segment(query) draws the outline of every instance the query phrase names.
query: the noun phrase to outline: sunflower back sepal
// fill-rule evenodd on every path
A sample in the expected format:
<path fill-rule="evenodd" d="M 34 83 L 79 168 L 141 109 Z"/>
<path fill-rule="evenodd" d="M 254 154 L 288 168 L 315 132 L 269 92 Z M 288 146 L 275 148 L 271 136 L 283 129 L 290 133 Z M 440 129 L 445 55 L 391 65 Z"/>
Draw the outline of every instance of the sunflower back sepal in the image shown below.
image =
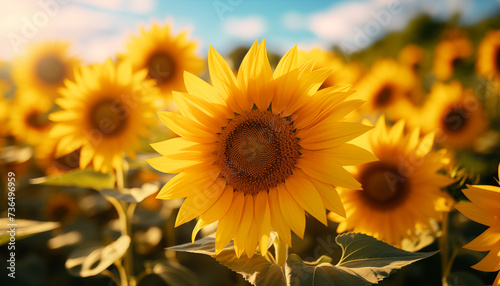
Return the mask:
<path fill-rule="evenodd" d="M 105 174 L 100 172 L 97 172 L 90 168 L 84 169 L 78 169 L 74 170 L 64 173 L 31 179 L 29 184 L 38 184 L 58 186 L 75 187 L 90 188 L 96 190 L 100 190 L 106 188 L 113 188 L 116 180 L 114 174 L 110 173 Z"/>

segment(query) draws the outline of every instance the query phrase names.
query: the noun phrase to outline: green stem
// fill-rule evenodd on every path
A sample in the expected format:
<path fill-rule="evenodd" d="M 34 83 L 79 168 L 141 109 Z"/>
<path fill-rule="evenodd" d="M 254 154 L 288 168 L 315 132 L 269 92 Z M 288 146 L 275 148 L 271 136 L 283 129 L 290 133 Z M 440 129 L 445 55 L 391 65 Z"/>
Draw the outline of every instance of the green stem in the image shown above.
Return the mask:
<path fill-rule="evenodd" d="M 119 271 L 121 283 L 116 285 L 126 286 L 129 286 L 128 280 L 127 273 L 122 264 L 118 260 L 114 263 L 118 270 Z"/>
<path fill-rule="evenodd" d="M 438 241 L 441 254 L 441 259 L 442 281 L 442 285 L 444 286 L 448 286 L 447 280 L 448 272 L 449 274 L 448 267 L 449 262 L 448 251 L 448 243 L 447 245 L 448 239 L 448 230 L 449 212 L 444 212 L 443 214 L 442 229 L 442 234 Z"/>
<path fill-rule="evenodd" d="M 286 260 L 288 256 L 288 245 L 278 236 L 277 236 L 274 242 L 274 244 L 276 255 L 276 264 L 277 264 L 282 267 L 285 265 Z"/>
<path fill-rule="evenodd" d="M 104 270 L 101 274 L 112 279 L 115 284 L 116 285 L 120 285 L 121 283 L 120 284 L 120 279 L 112 272 L 108 270 Z"/>

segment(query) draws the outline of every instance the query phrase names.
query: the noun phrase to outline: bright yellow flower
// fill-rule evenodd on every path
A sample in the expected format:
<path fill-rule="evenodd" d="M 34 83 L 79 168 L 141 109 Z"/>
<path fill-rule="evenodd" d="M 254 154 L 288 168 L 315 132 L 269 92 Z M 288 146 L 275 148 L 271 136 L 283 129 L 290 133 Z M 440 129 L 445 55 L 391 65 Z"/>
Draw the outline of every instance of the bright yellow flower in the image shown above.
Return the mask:
<path fill-rule="evenodd" d="M 154 24 L 150 30 L 141 29 L 141 36 L 132 36 L 127 45 L 127 52 L 122 56 L 124 60 L 129 60 L 132 64 L 135 70 L 144 69 L 148 69 L 148 77 L 155 80 L 163 95 L 170 99 L 172 90 L 181 91 L 185 91 L 183 77 L 183 72 L 186 71 L 196 74 L 200 72 L 204 67 L 201 59 L 195 53 L 197 43 L 187 39 L 187 33 L 183 32 L 178 35 L 173 34 L 169 25 L 162 27 Z"/>
<path fill-rule="evenodd" d="M 472 54 L 473 50 L 472 44 L 469 39 L 462 36 L 457 36 L 442 41 L 438 44 L 435 51 L 433 67 L 433 72 L 437 79 L 444 81 L 450 78 L 453 74 L 456 66 L 458 62 L 467 58 Z"/>
<path fill-rule="evenodd" d="M 487 230 L 463 247 L 467 249 L 478 251 L 489 251 L 488 255 L 472 267 L 473 268 L 482 271 L 492 272 L 500 270 L 500 205 L 497 203 L 500 202 L 500 187 L 487 185 L 470 185 L 467 189 L 461 190 L 471 202 L 461 202 L 456 206 L 457 210 L 470 219 L 484 225 L 490 226 Z M 493 285 L 500 286 L 500 274 L 498 274 Z M 499 176 L 500 174 L 500 165 L 499 167 Z"/>
<path fill-rule="evenodd" d="M 359 190 L 360 184 L 342 167 L 374 160 L 374 156 L 363 149 L 346 142 L 371 128 L 359 123 L 343 121 L 346 115 L 361 104 L 360 100 L 345 101 L 352 92 L 347 88 L 330 87 L 317 91 L 331 71 L 327 69 L 312 70 L 313 62 L 302 65 L 297 65 L 297 47 L 290 50 L 280 61 L 273 74 L 267 56 L 265 44 L 255 42 L 243 60 L 236 77 L 222 56 L 211 47 L 208 58 L 211 85 L 189 73 L 185 73 L 186 93 L 174 92 L 173 96 L 180 113 L 172 112 L 160 112 L 159 116 L 163 123 L 181 137 L 151 145 L 163 156 L 148 161 L 154 168 L 167 173 L 179 173 L 161 189 L 158 198 L 163 199 L 186 198 L 177 217 L 176 226 L 200 217 L 193 233 L 193 239 L 201 228 L 218 221 L 215 243 L 216 251 L 220 252 L 234 236 L 235 253 L 239 258 L 245 250 L 248 257 L 252 257 L 258 244 L 262 255 L 266 253 L 271 229 L 275 229 L 283 240 L 291 246 L 291 230 L 303 238 L 305 227 L 305 211 L 326 225 L 325 208 L 344 216 L 344 210 L 334 186 L 342 186 Z"/>
<path fill-rule="evenodd" d="M 154 123 L 154 107 L 152 102 L 158 95 L 153 81 L 145 80 L 147 73 L 146 69 L 134 73 L 129 62 L 125 62 L 115 65 L 109 60 L 102 64 L 83 67 L 75 73 L 75 82 L 67 81 L 65 88 L 61 89 L 61 97 L 55 101 L 63 110 L 50 114 L 49 118 L 57 123 L 51 131 L 51 137 L 60 138 L 56 153 L 56 157 L 71 153 L 80 148 L 80 167 L 85 168 L 92 162 L 93 168 L 97 171 L 107 172 L 121 169 L 124 153 L 133 158 L 139 146 L 139 137 L 145 137 L 149 133 L 147 127 Z"/>
<path fill-rule="evenodd" d="M 360 77 L 362 72 L 358 65 L 352 64 L 346 64 L 336 55 L 332 52 L 328 52 L 317 48 L 310 51 L 299 51 L 298 56 L 298 64 L 301 65 L 314 60 L 314 69 L 327 68 L 331 70 L 331 74 L 324 82 L 320 89 L 325 87 L 345 85 L 354 85 Z"/>
<path fill-rule="evenodd" d="M 378 161 L 351 167 L 350 171 L 353 175 L 362 185 L 363 190 L 340 189 L 339 192 L 347 214 L 345 219 L 330 213 L 329 218 L 340 223 L 337 232 L 351 231 L 365 233 L 399 247 L 403 238 L 413 239 L 417 232 L 430 227 L 430 220 L 439 220 L 441 215 L 436 206 L 444 201 L 453 199 L 440 189 L 454 182 L 450 178 L 439 173 L 449 164 L 450 159 L 445 150 L 432 151 L 433 143 L 433 135 L 429 134 L 421 139 L 419 129 L 413 129 L 408 134 L 404 133 L 404 121 L 398 121 L 393 127 L 387 128 L 383 115 L 378 121 L 375 128 L 364 135 L 355 140 L 361 146 L 373 152 L 381 161 Z"/>
<path fill-rule="evenodd" d="M 400 52 L 398 56 L 399 61 L 404 65 L 410 68 L 414 73 L 418 73 L 420 69 L 424 59 L 424 53 L 423 49 L 419 46 L 417 45 L 411 44 L 406 46 L 400 51 Z"/>
<path fill-rule="evenodd" d="M 478 73 L 487 79 L 492 80 L 496 85 L 500 93 L 500 30 L 494 30 L 496 31 L 491 31 L 484 37 L 479 46 L 478 51 L 476 67 Z"/>
<path fill-rule="evenodd" d="M 79 65 L 80 61 L 74 57 L 69 55 L 69 44 L 61 42 L 44 42 L 31 45 L 25 52 L 14 61 L 12 71 L 14 81 L 18 88 L 24 89 L 25 88 L 33 89 L 50 98 L 56 97 L 58 88 L 64 86 L 64 79 L 73 79 L 73 70 Z"/>
<path fill-rule="evenodd" d="M 432 86 L 430 94 L 425 103 L 418 121 L 425 132 L 436 132 L 436 142 L 442 145 L 457 148 L 466 148 L 471 147 L 479 135 L 485 131 L 488 123 L 483 108 L 475 95 L 472 89 L 463 90 L 460 82 L 456 81 L 449 84 L 436 83 Z"/>
<path fill-rule="evenodd" d="M 409 68 L 401 65 L 395 61 L 390 59 L 385 59 L 375 63 L 371 70 L 355 87 L 358 92 L 355 96 L 367 101 L 361 106 L 361 110 L 366 112 L 385 111 L 391 118 L 398 117 L 397 112 L 401 111 L 400 105 L 409 105 L 417 95 L 416 90 L 416 80 L 415 76 Z"/>
<path fill-rule="evenodd" d="M 19 90 L 16 94 L 16 99 L 11 105 L 11 110 L 6 114 L 10 114 L 10 131 L 17 141 L 30 144 L 36 146 L 45 140 L 46 140 L 47 134 L 54 124 L 48 119 L 48 115 L 53 107 L 53 102 L 35 90 L 29 89 L 31 90 Z"/>

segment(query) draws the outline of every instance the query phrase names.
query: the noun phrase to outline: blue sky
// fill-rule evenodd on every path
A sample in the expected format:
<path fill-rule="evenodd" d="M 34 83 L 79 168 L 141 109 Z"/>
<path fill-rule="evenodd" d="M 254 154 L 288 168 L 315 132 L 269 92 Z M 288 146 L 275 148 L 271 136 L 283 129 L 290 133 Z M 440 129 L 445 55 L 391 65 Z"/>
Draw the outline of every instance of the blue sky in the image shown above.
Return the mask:
<path fill-rule="evenodd" d="M 223 54 L 228 52 L 238 45 L 248 45 L 257 39 L 265 38 L 269 49 L 281 54 L 296 44 L 305 49 L 316 47 L 328 48 L 335 44 L 346 48 L 347 52 L 362 48 L 381 37 L 387 32 L 402 29 L 412 17 L 423 12 L 442 19 L 446 18 L 456 12 L 460 12 L 464 23 L 473 23 L 500 10 L 500 0 L 443 0 L 439 1 L 427 0 L 383 0 L 333 1 L 319 0 L 315 1 L 281 0 L 170 0 L 166 1 L 154 0 L 44 0 L 34 1 L 22 0 L 9 2 L 9 6 L 3 5 L 0 14 L 0 58 L 8 60 L 17 55 L 27 45 L 34 41 L 50 39 L 60 39 L 72 42 L 73 51 L 89 62 L 101 61 L 122 51 L 127 38 L 132 34 L 137 34 L 140 27 L 149 27 L 152 22 L 171 23 L 176 31 L 189 30 L 190 38 L 199 41 L 199 55 L 205 56 L 210 44 Z M 35 29 L 34 33 L 25 36 L 26 26 L 31 24 Z M 21 44 L 13 42 L 13 35 L 26 39 Z"/>

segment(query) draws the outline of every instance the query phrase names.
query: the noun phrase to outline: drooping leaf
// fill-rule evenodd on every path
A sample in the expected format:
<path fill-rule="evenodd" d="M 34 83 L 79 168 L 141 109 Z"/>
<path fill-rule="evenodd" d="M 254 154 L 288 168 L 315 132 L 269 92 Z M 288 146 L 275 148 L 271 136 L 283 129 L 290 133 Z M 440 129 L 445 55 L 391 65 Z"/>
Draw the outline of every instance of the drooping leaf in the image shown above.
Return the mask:
<path fill-rule="evenodd" d="M 152 264 L 155 265 L 151 267 L 153 273 L 159 276 L 167 285 L 178 286 L 193 286 L 200 285 L 196 274 L 184 266 L 172 261 L 165 261 L 157 261 Z"/>
<path fill-rule="evenodd" d="M 86 277 L 94 276 L 105 270 L 124 255 L 130 245 L 131 240 L 129 236 L 123 235 L 112 243 L 104 247 L 86 246 L 75 249 L 69 256 L 65 264 L 66 267 L 70 273 L 75 276 Z"/>
<path fill-rule="evenodd" d="M 59 227 L 61 223 L 55 222 L 47 222 L 30 220 L 22 219 L 17 219 L 10 221 L 9 218 L 0 218 L 0 245 L 8 243 L 11 237 L 11 233 L 15 233 L 15 240 L 19 240 L 33 235 L 39 233 L 45 232 Z"/>
<path fill-rule="evenodd" d="M 187 243 L 167 248 L 169 249 L 177 251 L 195 253 L 203 254 L 211 256 L 215 255 L 215 239 L 212 237 L 205 237 L 195 241 L 192 243 Z M 234 249 L 232 240 L 224 249 Z"/>
<path fill-rule="evenodd" d="M 120 201 L 123 201 L 129 203 L 138 203 L 142 201 L 149 196 L 153 194 L 159 190 L 159 185 L 157 182 L 156 184 L 150 183 L 146 183 L 140 188 L 129 188 L 119 189 L 106 188 L 101 190 L 101 193 L 107 196 L 113 197 Z"/>
<path fill-rule="evenodd" d="M 397 248 L 367 235 L 358 233 L 346 233 L 336 237 L 336 242 L 341 246 L 343 253 L 341 258 L 336 267 L 347 272 L 353 272 L 362 277 L 371 283 L 376 283 L 402 267 L 422 259 L 432 256 L 438 252 L 420 253 L 408 252 Z"/>
<path fill-rule="evenodd" d="M 66 173 L 37 178 L 31 179 L 29 183 L 34 184 L 55 185 L 60 186 L 69 186 L 89 188 L 93 189 L 98 190 L 105 188 L 114 188 L 115 178 L 114 174 L 105 174 L 98 172 L 96 172 L 91 169 L 77 169 Z"/>
<path fill-rule="evenodd" d="M 256 253 L 250 260 L 244 253 L 240 258 L 237 258 L 233 249 L 225 249 L 218 254 L 213 256 L 218 262 L 243 276 L 245 280 L 254 285 L 260 286 L 261 285 L 287 285 L 283 274 L 282 267 L 265 259 L 260 253 Z"/>

